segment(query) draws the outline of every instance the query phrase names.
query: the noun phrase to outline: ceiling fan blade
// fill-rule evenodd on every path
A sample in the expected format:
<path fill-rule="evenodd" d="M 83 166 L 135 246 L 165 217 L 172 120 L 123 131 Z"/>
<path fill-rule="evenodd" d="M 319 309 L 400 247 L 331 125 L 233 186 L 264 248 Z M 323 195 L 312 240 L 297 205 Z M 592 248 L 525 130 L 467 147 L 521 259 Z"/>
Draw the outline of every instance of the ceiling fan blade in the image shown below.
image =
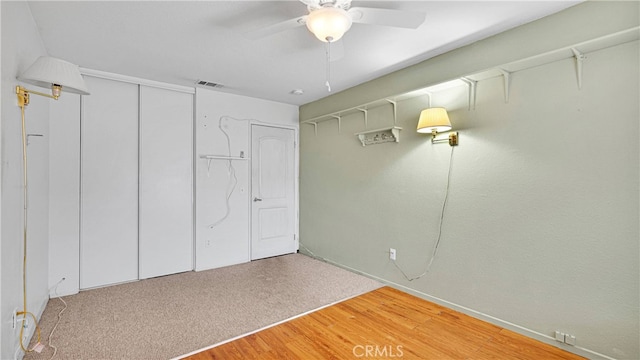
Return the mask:
<path fill-rule="evenodd" d="M 311 8 L 318 8 L 320 7 L 319 0 L 298 0 L 301 2 Z"/>
<path fill-rule="evenodd" d="M 348 10 L 348 11 L 355 23 L 361 23 L 386 26 L 414 29 L 418 28 L 425 21 L 426 15 L 423 13 L 411 11 L 388 9 L 353 7 Z"/>
<path fill-rule="evenodd" d="M 297 27 L 305 25 L 306 21 L 307 15 L 302 16 L 290 19 L 261 28 L 244 33 L 244 36 L 252 40 L 254 40 L 262 38 Z"/>

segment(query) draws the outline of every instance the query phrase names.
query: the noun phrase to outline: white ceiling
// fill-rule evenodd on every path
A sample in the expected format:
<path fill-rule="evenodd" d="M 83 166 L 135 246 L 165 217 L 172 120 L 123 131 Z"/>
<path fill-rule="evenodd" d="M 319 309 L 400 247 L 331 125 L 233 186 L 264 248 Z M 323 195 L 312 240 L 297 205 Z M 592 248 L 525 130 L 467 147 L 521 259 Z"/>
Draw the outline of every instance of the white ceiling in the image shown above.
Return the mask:
<path fill-rule="evenodd" d="M 306 6 L 298 1 L 104 1 L 30 1 L 29 5 L 49 55 L 67 60 L 86 68 L 192 87 L 198 79 L 223 84 L 222 91 L 298 105 L 304 104 L 327 96 L 325 44 L 318 40 L 303 26 L 259 39 L 249 39 L 247 32 L 308 13 Z M 520 25 L 562 10 L 581 1 L 353 1 L 352 6 L 397 9 L 426 13 L 426 23 L 414 30 L 355 23 L 342 40 L 342 57 L 330 63 L 332 93 L 337 92 Z M 304 95 L 291 95 L 293 89 L 303 89 Z M 332 50 L 335 56 L 340 49 L 339 45 Z"/>

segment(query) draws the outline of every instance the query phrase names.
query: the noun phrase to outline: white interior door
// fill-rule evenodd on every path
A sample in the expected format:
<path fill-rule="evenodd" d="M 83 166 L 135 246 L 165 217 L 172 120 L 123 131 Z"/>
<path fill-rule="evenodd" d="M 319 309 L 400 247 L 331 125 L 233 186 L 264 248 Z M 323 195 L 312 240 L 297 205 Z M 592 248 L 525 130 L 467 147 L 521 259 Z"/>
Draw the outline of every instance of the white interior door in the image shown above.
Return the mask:
<path fill-rule="evenodd" d="M 192 199 L 193 129 L 193 95 L 164 89 L 141 86 L 140 93 L 140 146 L 139 253 L 139 276 L 142 279 L 193 270 L 193 204 Z"/>
<path fill-rule="evenodd" d="M 90 77 L 85 78 L 92 95 L 82 97 L 81 135 L 81 197 L 80 244 L 80 288 L 84 289 L 129 281 L 138 279 L 138 85 Z"/>
<path fill-rule="evenodd" d="M 253 260 L 295 252 L 295 179 L 294 130 L 257 125 L 252 125 L 251 135 L 252 139 L 251 157 L 252 177 L 252 192 L 251 201 L 252 207 L 251 230 L 251 259 Z"/>

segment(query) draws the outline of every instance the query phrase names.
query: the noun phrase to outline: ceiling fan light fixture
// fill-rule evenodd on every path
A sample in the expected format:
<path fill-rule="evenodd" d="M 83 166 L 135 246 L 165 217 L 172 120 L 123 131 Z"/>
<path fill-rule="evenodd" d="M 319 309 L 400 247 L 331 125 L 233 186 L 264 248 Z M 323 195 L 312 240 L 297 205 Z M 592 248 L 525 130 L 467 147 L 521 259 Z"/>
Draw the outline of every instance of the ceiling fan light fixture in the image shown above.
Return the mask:
<path fill-rule="evenodd" d="M 313 11 L 308 15 L 306 23 L 308 29 L 320 40 L 324 42 L 334 42 L 340 39 L 350 28 L 352 24 L 352 18 L 344 9 L 335 7 L 327 6 Z"/>

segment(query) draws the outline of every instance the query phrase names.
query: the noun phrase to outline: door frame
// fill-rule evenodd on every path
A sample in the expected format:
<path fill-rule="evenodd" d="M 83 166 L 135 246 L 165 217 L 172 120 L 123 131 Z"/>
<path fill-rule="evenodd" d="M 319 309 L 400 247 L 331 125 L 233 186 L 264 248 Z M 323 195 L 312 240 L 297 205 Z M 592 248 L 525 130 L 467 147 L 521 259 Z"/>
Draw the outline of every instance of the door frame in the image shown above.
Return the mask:
<path fill-rule="evenodd" d="M 299 176 L 299 127 L 264 122 L 257 120 L 251 120 L 249 123 L 248 141 L 250 154 L 253 154 L 253 132 L 254 126 L 259 126 L 291 130 L 294 132 L 294 208 L 295 213 L 294 220 L 294 230 L 295 250 L 299 252 Z M 252 202 L 252 196 L 247 196 L 247 205 L 249 209 L 249 220 L 247 225 L 249 228 L 249 245 L 247 254 L 249 261 L 253 261 L 251 259 L 253 232 L 252 234 L 253 225 Z M 251 159 L 249 165 L 249 174 L 248 185 L 249 189 L 253 190 L 253 182 L 252 163 L 253 159 Z"/>

